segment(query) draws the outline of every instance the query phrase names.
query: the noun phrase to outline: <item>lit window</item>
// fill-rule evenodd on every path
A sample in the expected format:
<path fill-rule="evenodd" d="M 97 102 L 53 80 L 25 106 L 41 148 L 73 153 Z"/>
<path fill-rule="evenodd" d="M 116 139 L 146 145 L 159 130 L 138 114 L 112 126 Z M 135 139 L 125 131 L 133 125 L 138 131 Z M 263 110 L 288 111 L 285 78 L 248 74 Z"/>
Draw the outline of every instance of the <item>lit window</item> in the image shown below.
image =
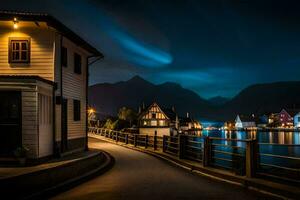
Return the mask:
<path fill-rule="evenodd" d="M 165 126 L 165 121 L 163 120 L 159 120 L 159 126 Z"/>
<path fill-rule="evenodd" d="M 30 61 L 30 38 L 10 38 L 9 41 L 9 63 L 29 63 Z"/>
<path fill-rule="evenodd" d="M 157 120 L 151 120 L 151 126 L 157 126 Z"/>

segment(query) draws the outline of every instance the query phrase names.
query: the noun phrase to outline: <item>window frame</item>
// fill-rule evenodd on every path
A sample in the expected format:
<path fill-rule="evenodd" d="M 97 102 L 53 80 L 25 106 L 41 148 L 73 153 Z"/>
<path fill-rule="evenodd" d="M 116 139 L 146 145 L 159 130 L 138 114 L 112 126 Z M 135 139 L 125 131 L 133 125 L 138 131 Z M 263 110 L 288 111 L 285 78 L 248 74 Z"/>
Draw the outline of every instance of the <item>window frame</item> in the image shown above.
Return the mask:
<path fill-rule="evenodd" d="M 82 74 L 82 56 L 79 54 L 75 52 L 74 53 L 74 73 L 79 74 L 79 75 Z M 79 59 L 80 57 L 79 62 L 80 64 L 79 67 L 80 65 L 79 69 L 76 63 L 78 57 Z"/>
<path fill-rule="evenodd" d="M 81 101 L 76 99 L 73 99 L 73 121 L 81 121 Z"/>
<path fill-rule="evenodd" d="M 8 47 L 9 45 L 8 52 L 8 62 L 13 64 L 22 63 L 30 63 L 31 57 L 31 38 L 29 37 L 9 37 Z M 27 58 L 26 60 L 21 60 L 21 58 L 20 56 L 20 60 L 13 60 L 13 42 L 16 41 L 20 43 L 25 42 L 27 43 L 27 46 L 28 48 L 26 52 Z M 21 46 L 19 51 L 23 52 L 22 51 Z"/>

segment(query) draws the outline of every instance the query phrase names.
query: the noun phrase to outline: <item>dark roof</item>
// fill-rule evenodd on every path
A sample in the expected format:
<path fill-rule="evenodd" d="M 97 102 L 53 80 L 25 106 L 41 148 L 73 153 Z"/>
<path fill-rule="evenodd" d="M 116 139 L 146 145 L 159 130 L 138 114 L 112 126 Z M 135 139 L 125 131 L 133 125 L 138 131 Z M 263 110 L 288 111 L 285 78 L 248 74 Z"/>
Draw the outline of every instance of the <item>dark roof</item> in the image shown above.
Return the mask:
<path fill-rule="evenodd" d="M 48 84 L 52 85 L 56 85 L 55 84 L 54 82 L 43 78 L 39 76 L 29 75 L 0 75 L 0 80 L 3 81 L 10 81 L 21 80 L 22 82 L 26 82 L 26 80 L 30 81 L 31 80 L 37 81 L 41 81 Z"/>
<path fill-rule="evenodd" d="M 68 38 L 79 46 L 80 46 L 85 49 L 91 53 L 95 56 L 103 57 L 103 54 L 96 49 L 96 48 L 92 46 L 78 35 L 52 16 L 46 13 L 37 13 L 29 12 L 9 11 L 0 11 L 0 20 L 11 20 L 15 17 L 20 21 L 40 21 L 45 22 L 50 26 L 54 28 L 60 32 L 63 35 Z"/>
<path fill-rule="evenodd" d="M 185 118 L 180 118 L 180 123 L 187 123 L 195 121 L 191 118 L 189 117 L 188 117 L 183 117 Z"/>
<path fill-rule="evenodd" d="M 299 113 L 300 111 L 300 109 L 285 109 L 288 114 L 292 117 L 293 117 Z"/>

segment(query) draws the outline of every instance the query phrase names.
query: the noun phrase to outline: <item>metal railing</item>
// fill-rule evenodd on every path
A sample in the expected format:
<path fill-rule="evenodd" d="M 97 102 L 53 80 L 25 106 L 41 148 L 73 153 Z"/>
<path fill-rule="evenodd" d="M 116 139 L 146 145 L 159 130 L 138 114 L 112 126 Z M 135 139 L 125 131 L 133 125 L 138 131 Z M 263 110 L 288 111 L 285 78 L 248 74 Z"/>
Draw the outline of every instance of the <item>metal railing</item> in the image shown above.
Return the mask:
<path fill-rule="evenodd" d="M 257 163 L 257 175 L 272 179 L 274 179 L 300 185 L 300 158 L 295 155 L 300 153 L 300 145 L 294 144 L 288 144 L 266 143 L 257 143 L 257 154 L 258 158 Z M 283 155 L 278 153 L 283 151 L 282 150 L 289 153 L 289 155 Z"/>
<path fill-rule="evenodd" d="M 254 139 L 240 140 L 242 139 L 231 139 L 212 137 L 206 137 L 182 135 L 176 136 L 165 136 L 161 137 L 156 135 L 152 136 L 148 135 L 142 135 L 91 127 L 89 131 L 102 136 L 115 140 L 115 141 L 133 145 L 136 147 L 150 148 L 157 151 L 162 151 L 167 154 L 178 157 L 178 158 L 190 160 L 202 163 L 203 167 L 207 166 L 229 170 L 238 175 L 249 177 L 267 177 L 278 180 L 300 185 L 300 158 L 295 156 L 278 154 L 276 148 L 287 148 L 287 152 L 291 153 L 293 151 L 300 152 L 300 145 L 273 144 L 271 143 L 259 143 Z"/>

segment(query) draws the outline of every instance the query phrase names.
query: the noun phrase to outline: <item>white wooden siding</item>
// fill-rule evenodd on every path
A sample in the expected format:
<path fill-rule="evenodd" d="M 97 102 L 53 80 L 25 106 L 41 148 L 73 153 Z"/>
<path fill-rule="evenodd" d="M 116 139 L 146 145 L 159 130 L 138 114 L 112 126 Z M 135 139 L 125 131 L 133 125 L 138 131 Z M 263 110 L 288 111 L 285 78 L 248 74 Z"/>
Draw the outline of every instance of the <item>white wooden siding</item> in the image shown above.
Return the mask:
<path fill-rule="evenodd" d="M 31 89 L 25 90 L 22 91 L 22 144 L 29 148 L 29 156 L 30 158 L 34 158 L 38 157 L 38 141 L 37 120 L 37 97 L 36 86 L 32 86 Z"/>
<path fill-rule="evenodd" d="M 14 30 L 11 26 L 7 26 L 7 23 L 3 21 L 0 21 L 0 75 L 36 75 L 52 81 L 54 80 L 53 48 L 55 33 L 50 29 L 43 27 L 45 26 L 39 27 L 35 26 L 25 27 Z M 29 64 L 10 64 L 8 61 L 9 37 L 31 37 L 31 56 Z M 31 23 L 34 24 L 34 22 Z"/>
<path fill-rule="evenodd" d="M 62 45 L 67 48 L 68 58 L 68 63 L 67 67 L 62 67 L 63 73 L 63 82 L 62 80 L 63 88 L 63 97 L 68 99 L 68 139 L 72 139 L 76 138 L 85 137 L 86 135 L 86 68 L 86 64 L 87 52 L 82 49 L 66 38 L 63 38 L 63 42 Z M 76 100 L 80 100 L 81 106 L 81 117 L 80 121 L 74 121 L 73 116 L 73 102 L 74 98 Z M 74 73 L 74 54 L 75 52 L 81 55 L 81 62 L 82 66 L 81 70 L 81 74 Z"/>

